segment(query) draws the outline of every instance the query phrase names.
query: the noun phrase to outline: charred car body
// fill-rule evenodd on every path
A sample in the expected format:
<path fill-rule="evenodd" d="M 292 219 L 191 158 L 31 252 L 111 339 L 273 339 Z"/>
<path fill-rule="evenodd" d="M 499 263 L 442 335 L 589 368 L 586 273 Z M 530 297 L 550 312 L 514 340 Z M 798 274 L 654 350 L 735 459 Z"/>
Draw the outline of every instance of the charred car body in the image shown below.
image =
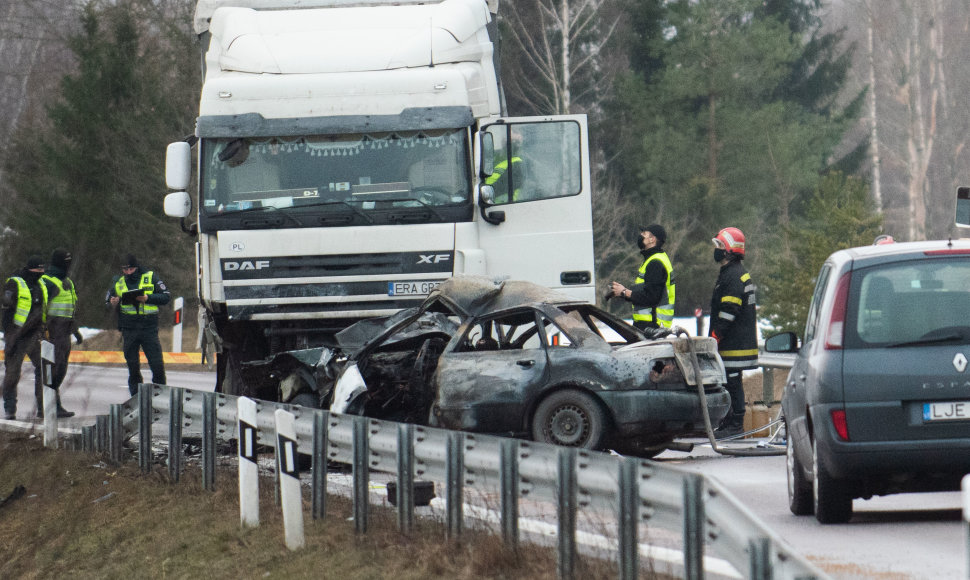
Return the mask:
<path fill-rule="evenodd" d="M 715 426 L 730 409 L 723 367 L 713 339 L 670 336 L 652 338 L 603 310 L 527 282 L 493 280 L 473 275 L 448 279 L 417 308 L 405 310 L 385 320 L 359 322 L 339 334 L 337 346 L 284 353 L 247 366 L 248 382 L 278 386 L 280 400 L 347 413 L 468 431 L 511 435 L 562 445 L 595 449 L 609 447 L 625 453 L 649 455 L 660 451 L 676 437 L 703 431 L 703 404 Z M 702 401 L 690 355 L 695 354 L 704 394 Z"/>

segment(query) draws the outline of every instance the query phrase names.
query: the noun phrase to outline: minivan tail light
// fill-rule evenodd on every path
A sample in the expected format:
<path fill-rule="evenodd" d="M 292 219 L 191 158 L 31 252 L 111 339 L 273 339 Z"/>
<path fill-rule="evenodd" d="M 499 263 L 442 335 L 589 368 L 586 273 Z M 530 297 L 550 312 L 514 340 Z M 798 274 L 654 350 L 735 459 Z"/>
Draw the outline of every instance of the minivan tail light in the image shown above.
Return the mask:
<path fill-rule="evenodd" d="M 825 350 L 839 349 L 843 348 L 844 328 L 847 308 L 849 285 L 851 273 L 847 272 L 839 280 L 832 310 L 828 324 L 825 331 Z"/>
<path fill-rule="evenodd" d="M 833 410 L 831 413 L 831 418 L 835 429 L 839 437 L 844 441 L 848 441 L 849 437 L 846 414 L 845 410 Z"/>

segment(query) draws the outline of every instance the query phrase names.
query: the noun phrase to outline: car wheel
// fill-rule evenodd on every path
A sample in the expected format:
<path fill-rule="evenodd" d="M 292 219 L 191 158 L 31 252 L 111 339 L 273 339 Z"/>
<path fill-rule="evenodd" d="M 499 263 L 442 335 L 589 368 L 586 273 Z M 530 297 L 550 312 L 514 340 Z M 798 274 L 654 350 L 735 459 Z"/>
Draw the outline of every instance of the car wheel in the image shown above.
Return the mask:
<path fill-rule="evenodd" d="M 315 393 L 309 392 L 302 392 L 294 397 L 290 402 L 290 404 L 308 408 L 317 409 L 321 408 L 319 396 Z"/>
<path fill-rule="evenodd" d="M 604 442 L 608 418 L 599 403 L 591 396 L 583 392 L 572 390 L 566 390 L 553 393 L 544 399 L 538 406 L 533 417 L 532 426 L 533 440 L 562 446 L 592 449 L 599 449 Z"/>
<path fill-rule="evenodd" d="M 786 448 L 786 463 L 788 496 L 790 511 L 796 515 L 811 515 L 814 509 L 813 494 L 813 483 L 805 477 L 803 466 L 795 451 L 795 440 L 789 436 Z"/>
<path fill-rule="evenodd" d="M 813 441 L 813 476 L 814 510 L 816 518 L 821 524 L 846 523 L 852 516 L 852 498 L 845 488 L 845 483 L 830 476 L 819 462 L 817 439 Z"/>

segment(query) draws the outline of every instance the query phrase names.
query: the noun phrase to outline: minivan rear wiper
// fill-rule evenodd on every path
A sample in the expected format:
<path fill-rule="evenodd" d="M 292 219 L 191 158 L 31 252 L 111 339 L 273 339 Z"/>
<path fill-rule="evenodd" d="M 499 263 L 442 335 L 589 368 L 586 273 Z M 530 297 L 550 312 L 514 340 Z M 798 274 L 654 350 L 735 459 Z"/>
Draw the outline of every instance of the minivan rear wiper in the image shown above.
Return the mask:
<path fill-rule="evenodd" d="M 889 344 L 887 347 L 892 348 L 914 346 L 926 345 L 965 340 L 967 340 L 966 334 L 958 333 L 945 334 L 947 335 L 928 337 L 915 340 Z"/>

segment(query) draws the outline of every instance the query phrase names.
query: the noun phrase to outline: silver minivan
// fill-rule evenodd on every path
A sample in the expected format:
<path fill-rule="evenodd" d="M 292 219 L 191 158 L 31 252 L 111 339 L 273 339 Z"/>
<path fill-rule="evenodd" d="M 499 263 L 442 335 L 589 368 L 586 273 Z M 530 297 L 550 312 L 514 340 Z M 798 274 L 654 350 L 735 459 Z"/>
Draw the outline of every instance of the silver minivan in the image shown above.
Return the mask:
<path fill-rule="evenodd" d="M 820 269 L 801 342 L 792 332 L 772 336 L 765 342 L 765 351 L 798 353 L 784 389 L 782 405 L 788 433 L 787 472 L 790 511 L 798 515 L 814 514 L 821 523 L 840 523 L 851 519 L 853 499 L 898 493 L 959 490 L 962 478 L 970 469 L 970 240 L 886 244 L 842 250 L 831 255 Z"/>

